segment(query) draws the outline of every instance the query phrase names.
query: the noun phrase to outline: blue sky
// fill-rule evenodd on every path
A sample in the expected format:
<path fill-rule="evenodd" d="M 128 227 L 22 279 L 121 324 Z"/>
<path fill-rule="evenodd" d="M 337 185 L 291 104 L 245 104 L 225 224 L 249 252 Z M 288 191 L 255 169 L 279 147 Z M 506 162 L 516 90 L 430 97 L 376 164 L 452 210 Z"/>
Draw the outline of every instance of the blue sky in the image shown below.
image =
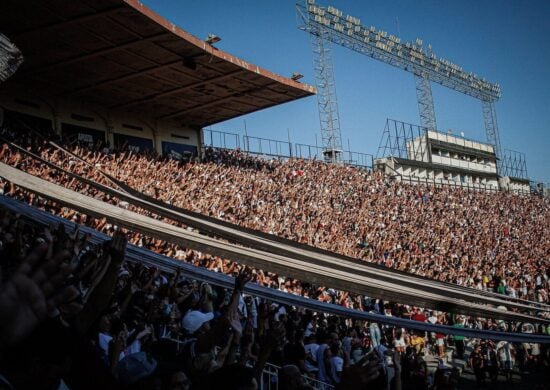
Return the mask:
<path fill-rule="evenodd" d="M 526 153 L 529 175 L 533 179 L 550 182 L 550 0 L 472 0 L 454 1 L 432 0 L 331 0 L 324 2 L 317 0 L 318 5 L 331 5 L 350 15 L 360 18 L 362 23 L 400 36 L 403 41 L 413 41 L 418 37 L 431 44 L 435 53 L 501 86 L 502 96 L 496 106 L 502 147 Z M 289 77 L 295 71 L 304 75 L 303 82 L 313 84 L 313 58 L 309 36 L 297 28 L 298 21 L 293 0 L 236 0 L 232 1 L 210 0 L 144 0 L 145 4 L 185 30 L 200 38 L 205 38 L 209 32 L 222 37 L 217 47 L 252 63 Z M 415 124 L 419 123 L 414 80 L 411 74 L 340 47 L 334 47 L 334 67 L 343 143 L 347 150 L 348 139 L 353 151 L 376 154 L 386 119 L 391 118 Z M 319 122 L 316 97 L 310 97 L 215 125 L 213 129 L 244 134 L 244 120 L 249 135 L 284 140 L 290 135 L 291 142 L 315 145 L 315 137 L 320 138 Z M 464 132 L 467 138 L 485 140 L 481 103 L 475 99 L 434 84 L 432 88 L 438 129 Z"/>

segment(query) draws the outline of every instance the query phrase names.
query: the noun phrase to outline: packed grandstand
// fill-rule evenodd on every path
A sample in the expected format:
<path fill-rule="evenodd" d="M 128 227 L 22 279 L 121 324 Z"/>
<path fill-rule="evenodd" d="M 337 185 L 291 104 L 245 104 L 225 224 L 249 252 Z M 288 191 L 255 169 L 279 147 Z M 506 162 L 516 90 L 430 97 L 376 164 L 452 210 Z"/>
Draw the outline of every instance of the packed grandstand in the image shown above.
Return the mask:
<path fill-rule="evenodd" d="M 449 389 L 480 385 L 532 386 L 549 382 L 550 337 L 550 202 L 541 196 L 406 183 L 382 172 L 313 160 L 254 156 L 240 150 L 167 145 L 191 156 L 185 159 L 164 147 L 134 148 L 130 137 L 116 145 L 90 129 L 45 124 L 28 113 L 17 114 L 11 105 L 0 129 L 0 278 L 0 387 L 12 389 L 126 389 Z M 128 94 L 120 105 L 149 104 L 162 105 L 161 115 L 201 125 L 226 119 L 225 103 L 236 116 L 259 109 L 241 104 L 238 93 L 216 101 L 201 91 L 188 118 L 184 102 L 175 99 L 163 106 L 158 99 Z M 262 70 L 257 73 L 233 69 L 237 60 L 220 51 L 216 82 L 235 83 L 235 75 L 260 83 L 249 97 L 266 102 L 262 108 L 309 95 L 313 90 Z M 157 36 L 199 51 L 198 40 L 179 30 L 176 37 L 165 37 L 166 21 L 130 1 L 109 0 L 91 15 L 100 18 L 120 18 L 119 23 L 145 17 L 151 38 L 142 35 L 134 44 L 151 44 Z M 32 77 L 32 71 L 53 77 L 65 67 L 80 67 L 78 58 L 47 61 L 32 51 L 30 61 L 3 86 L 1 103 L 9 105 L 21 85 L 45 93 Z M 99 89 L 75 79 L 61 92 L 72 98 L 86 90 L 88 99 L 113 101 L 115 90 Z M 16 37 L 43 32 L 41 23 L 21 33 L 3 18 Z M 185 57 L 200 69 L 202 56 Z M 191 88 L 183 86 L 165 94 L 189 93 Z M 77 38 L 86 29 L 71 24 Z M 15 41 L 24 50 L 32 40 Z M 103 49 L 100 60 L 117 49 Z M 26 11 L 9 6 L 16 16 Z M 121 82 L 138 77 L 128 74 Z M 190 80 L 193 85 L 209 83 Z M 161 72 L 173 65 L 163 64 Z"/>

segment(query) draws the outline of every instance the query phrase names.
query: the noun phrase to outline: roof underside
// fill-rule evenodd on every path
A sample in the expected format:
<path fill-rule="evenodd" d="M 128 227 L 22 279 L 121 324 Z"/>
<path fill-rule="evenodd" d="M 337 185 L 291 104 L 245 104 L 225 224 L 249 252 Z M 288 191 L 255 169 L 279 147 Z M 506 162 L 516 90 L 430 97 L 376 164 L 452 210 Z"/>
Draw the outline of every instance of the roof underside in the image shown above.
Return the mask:
<path fill-rule="evenodd" d="M 180 29 L 134 0 L 2 0 L 0 4 L 0 30 L 16 44 L 23 53 L 25 61 L 16 75 L 2 85 L 2 89 L 12 88 L 38 94 L 42 97 L 74 99 L 110 109 L 119 109 L 159 119 L 174 119 L 186 125 L 201 127 L 314 94 L 315 88 L 274 74 L 221 51 Z"/>

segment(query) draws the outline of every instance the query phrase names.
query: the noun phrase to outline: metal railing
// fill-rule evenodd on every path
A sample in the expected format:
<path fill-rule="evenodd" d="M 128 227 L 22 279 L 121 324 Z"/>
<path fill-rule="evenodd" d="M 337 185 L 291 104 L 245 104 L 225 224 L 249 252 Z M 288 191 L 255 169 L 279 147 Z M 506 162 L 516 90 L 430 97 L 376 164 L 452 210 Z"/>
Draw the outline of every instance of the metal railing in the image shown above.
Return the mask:
<path fill-rule="evenodd" d="M 296 158 L 326 162 L 322 147 L 298 143 L 294 144 L 288 141 L 284 141 L 245 135 L 241 139 L 239 135 L 235 133 L 230 133 L 209 129 L 203 129 L 203 147 L 210 147 L 220 149 L 239 149 L 244 152 L 255 155 L 273 157 L 285 159 L 292 158 Z M 374 156 L 367 153 L 348 151 L 343 151 L 343 164 L 360 168 L 372 170 L 374 162 Z"/>
<path fill-rule="evenodd" d="M 295 144 L 295 158 L 308 159 L 314 160 L 312 159 L 323 161 L 324 158 L 323 153 L 323 148 L 318 146 L 309 145 L 303 144 Z"/>
<path fill-rule="evenodd" d="M 238 149 L 241 147 L 240 140 L 240 136 L 235 133 L 224 132 L 210 129 L 203 129 L 203 140 L 204 146 L 209 147 L 223 149 Z"/>
<path fill-rule="evenodd" d="M 281 367 L 268 363 L 266 363 L 261 377 L 259 386 L 260 390 L 278 390 L 278 372 Z M 333 385 L 317 380 L 306 375 L 302 375 L 303 380 L 305 384 L 310 386 L 315 389 L 322 390 L 332 390 L 335 388 Z"/>
<path fill-rule="evenodd" d="M 239 149 L 246 153 L 262 156 L 266 156 L 286 159 L 293 158 L 330 162 L 325 160 L 322 146 L 303 144 L 298 143 L 294 144 L 290 142 L 250 136 L 242 136 L 242 143 L 239 134 L 225 132 L 209 129 L 203 129 L 203 138 L 204 146 L 222 149 Z M 468 190 L 499 191 L 497 186 L 469 181 L 446 180 L 424 177 L 405 176 L 396 172 L 395 177 L 399 177 L 401 181 L 411 184 L 420 184 L 442 186 L 460 187 Z M 350 151 L 343 151 L 343 164 L 363 169 L 374 170 L 374 156 L 370 154 Z M 404 133 L 403 140 L 409 139 L 409 144 L 414 135 L 421 127 L 391 120 L 387 123 L 398 124 L 409 127 L 405 130 L 401 129 Z M 512 188 L 507 191 L 520 195 L 541 194 L 533 184 L 530 190 Z M 395 149 L 397 153 L 396 157 L 402 156 L 408 159 L 412 146 Z M 420 144 L 419 151 L 413 152 L 422 155 L 428 152 Z M 456 136 L 438 133 L 442 136 L 456 138 Z M 476 142 L 464 138 L 463 142 Z M 402 141 L 403 146 L 408 142 Z M 469 166 L 467 160 L 464 164 Z"/>
<path fill-rule="evenodd" d="M 374 156 L 370 154 L 348 151 L 343 151 L 344 160 L 344 164 L 361 168 L 367 167 L 366 168 L 372 169 L 374 165 Z"/>
<path fill-rule="evenodd" d="M 292 144 L 289 142 L 263 138 L 244 135 L 243 140 L 244 151 L 249 153 L 254 154 L 278 157 L 289 158 L 293 157 L 292 149 Z"/>

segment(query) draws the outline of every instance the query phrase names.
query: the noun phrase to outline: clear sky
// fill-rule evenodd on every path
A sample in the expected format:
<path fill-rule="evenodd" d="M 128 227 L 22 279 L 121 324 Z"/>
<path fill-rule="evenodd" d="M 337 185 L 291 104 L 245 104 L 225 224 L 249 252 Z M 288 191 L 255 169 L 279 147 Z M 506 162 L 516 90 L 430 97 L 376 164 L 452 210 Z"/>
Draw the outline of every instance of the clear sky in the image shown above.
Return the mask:
<path fill-rule="evenodd" d="M 454 1 L 432 0 L 317 0 L 318 5 L 331 5 L 350 15 L 360 18 L 362 23 L 401 37 L 402 41 L 413 41 L 418 37 L 431 44 L 436 55 L 451 60 L 468 72 L 473 72 L 501 85 L 502 97 L 496 104 L 502 147 L 526 153 L 529 177 L 550 183 L 550 0 L 470 0 Z M 217 47 L 256 65 L 286 76 L 298 72 L 304 75 L 303 82 L 314 85 L 312 46 L 308 34 L 298 29 L 295 1 L 289 0 L 144 0 L 144 4 L 200 39 L 212 33 L 222 38 Z M 334 47 L 334 67 L 343 143 L 345 150 L 349 142 L 353 151 L 376 154 L 386 120 L 390 118 L 416 124 L 419 120 L 413 75 L 341 47 Z M 321 139 L 316 97 L 312 96 L 212 126 L 216 130 L 244 133 L 244 120 L 249 135 L 274 139 L 287 140 L 289 132 L 291 141 L 296 143 L 315 144 L 315 137 Z M 465 133 L 465 137 L 485 141 L 485 133 L 480 101 L 433 83 L 432 87 L 438 129 Z"/>

